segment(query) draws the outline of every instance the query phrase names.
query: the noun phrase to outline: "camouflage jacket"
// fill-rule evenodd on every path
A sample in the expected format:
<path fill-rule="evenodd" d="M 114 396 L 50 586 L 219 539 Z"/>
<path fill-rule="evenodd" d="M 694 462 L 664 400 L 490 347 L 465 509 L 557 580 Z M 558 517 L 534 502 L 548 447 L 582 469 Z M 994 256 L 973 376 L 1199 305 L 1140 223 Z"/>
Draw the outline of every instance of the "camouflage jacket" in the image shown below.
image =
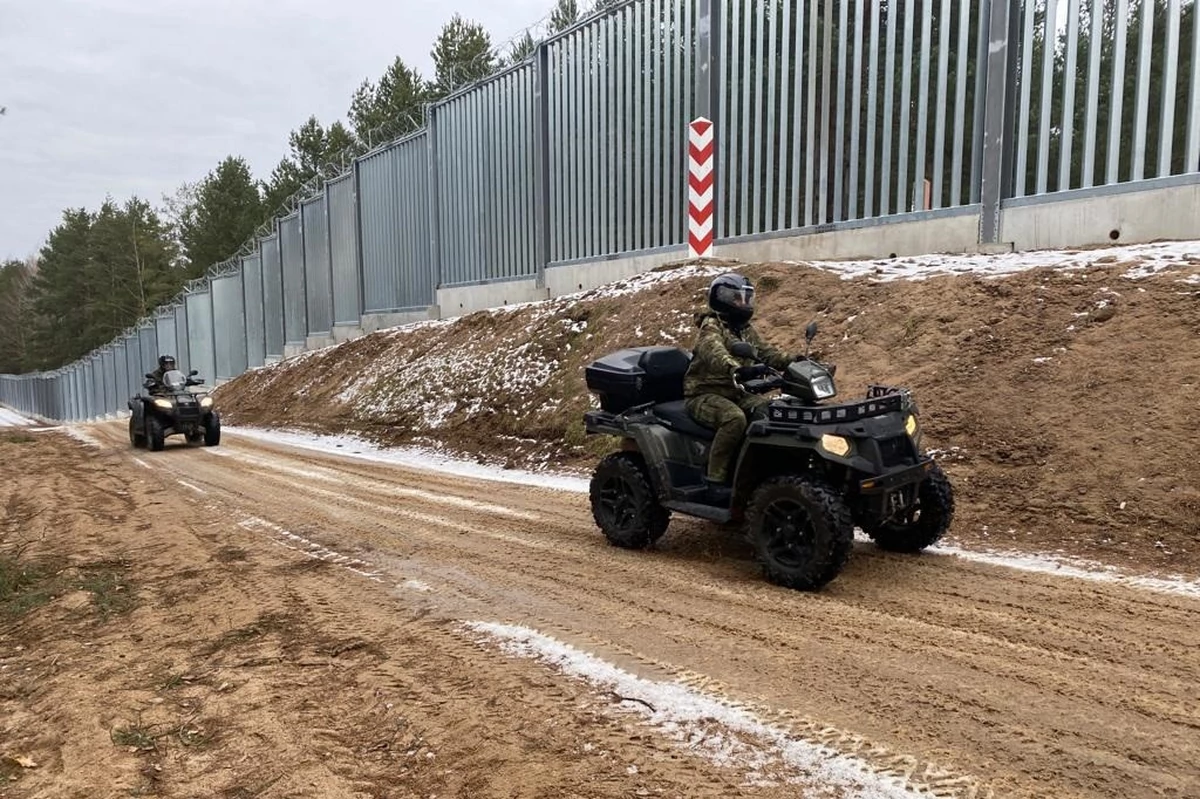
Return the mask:
<path fill-rule="evenodd" d="M 754 360 L 748 358 L 740 359 L 731 354 L 730 348 L 736 341 L 745 341 L 755 346 L 759 360 L 777 369 L 784 369 L 792 358 L 764 342 L 750 324 L 736 330 L 730 328 L 714 313 L 707 311 L 695 314 L 699 330 L 693 350 L 693 358 L 684 379 L 684 397 L 710 393 L 734 399 L 742 394 L 742 389 L 733 382 L 732 373 L 735 368 L 755 364 Z"/>

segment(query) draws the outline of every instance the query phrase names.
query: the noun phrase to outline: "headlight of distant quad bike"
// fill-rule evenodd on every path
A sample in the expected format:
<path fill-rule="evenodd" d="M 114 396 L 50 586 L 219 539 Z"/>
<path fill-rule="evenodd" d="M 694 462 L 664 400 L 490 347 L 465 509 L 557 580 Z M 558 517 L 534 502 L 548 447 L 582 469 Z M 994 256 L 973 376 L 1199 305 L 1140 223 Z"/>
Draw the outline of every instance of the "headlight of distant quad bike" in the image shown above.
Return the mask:
<path fill-rule="evenodd" d="M 821 448 L 836 456 L 843 457 L 847 455 L 851 449 L 851 444 L 845 437 L 826 434 L 821 437 L 819 444 Z"/>
<path fill-rule="evenodd" d="M 170 400 L 160 398 L 153 401 L 155 406 L 161 409 L 168 410 L 172 409 L 172 404 Z"/>
<path fill-rule="evenodd" d="M 213 399 L 210 397 L 205 397 L 200 400 L 200 408 L 207 408 L 211 407 L 213 403 Z"/>

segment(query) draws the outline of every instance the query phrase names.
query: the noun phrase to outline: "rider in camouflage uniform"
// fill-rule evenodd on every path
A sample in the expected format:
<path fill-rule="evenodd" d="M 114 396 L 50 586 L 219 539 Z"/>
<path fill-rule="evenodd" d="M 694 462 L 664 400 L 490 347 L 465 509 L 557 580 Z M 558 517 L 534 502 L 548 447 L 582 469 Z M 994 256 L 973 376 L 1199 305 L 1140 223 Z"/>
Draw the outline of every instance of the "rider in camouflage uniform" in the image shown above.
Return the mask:
<path fill-rule="evenodd" d="M 782 371 L 793 359 L 764 342 L 749 323 L 753 313 L 754 289 L 750 281 L 740 274 L 730 273 L 719 276 L 711 283 L 708 295 L 709 311 L 696 313 L 696 321 L 699 329 L 691 362 L 684 381 L 684 391 L 688 413 L 698 422 L 717 431 L 710 449 L 706 478 L 709 502 L 728 504 L 730 496 L 729 470 L 748 425 L 747 416 L 757 414 L 770 402 L 767 398 L 745 392 L 736 382 L 764 375 L 766 371 L 759 361 Z M 758 359 L 736 357 L 730 348 L 740 340 L 755 346 Z"/>
<path fill-rule="evenodd" d="M 166 372 L 173 370 L 177 368 L 174 356 L 165 354 L 158 357 L 158 368 L 149 374 L 155 385 L 149 390 L 151 394 L 161 392 L 165 387 L 163 383 L 163 379 Z"/>

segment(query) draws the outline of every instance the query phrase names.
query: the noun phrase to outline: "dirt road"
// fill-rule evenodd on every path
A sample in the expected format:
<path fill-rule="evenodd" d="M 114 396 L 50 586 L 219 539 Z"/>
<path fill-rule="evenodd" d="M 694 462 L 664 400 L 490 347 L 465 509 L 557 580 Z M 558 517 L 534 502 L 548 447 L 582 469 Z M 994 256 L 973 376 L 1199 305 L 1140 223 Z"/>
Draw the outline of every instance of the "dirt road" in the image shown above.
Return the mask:
<path fill-rule="evenodd" d="M 269 445 L 228 432 L 220 448 L 134 452 L 119 422 L 87 427 L 95 448 L 53 432 L 0 446 L 4 542 L 29 541 L 25 556 L 56 554 L 83 575 L 102 564 L 126 578 L 137 605 L 114 621 L 80 616 L 88 594 L 71 590 L 6 626 L 0 641 L 0 749 L 13 780 L 0 794 L 9 797 L 102 795 L 223 796 L 797 796 L 785 780 L 804 776 L 788 746 L 810 740 L 862 759 L 878 772 L 949 796 L 1200 797 L 1200 600 L 984 565 L 948 556 L 895 557 L 861 545 L 843 575 L 819 595 L 786 591 L 762 580 L 746 546 L 725 530 L 677 518 L 656 552 L 631 553 L 610 548 L 596 531 L 583 494 L 431 473 Z M 683 747 L 652 702 L 597 690 L 532 659 L 508 657 L 463 620 L 530 628 L 639 676 L 750 713 L 782 739 L 707 716 Z M 13 766 L 16 754 L 38 761 L 32 769 Z"/>

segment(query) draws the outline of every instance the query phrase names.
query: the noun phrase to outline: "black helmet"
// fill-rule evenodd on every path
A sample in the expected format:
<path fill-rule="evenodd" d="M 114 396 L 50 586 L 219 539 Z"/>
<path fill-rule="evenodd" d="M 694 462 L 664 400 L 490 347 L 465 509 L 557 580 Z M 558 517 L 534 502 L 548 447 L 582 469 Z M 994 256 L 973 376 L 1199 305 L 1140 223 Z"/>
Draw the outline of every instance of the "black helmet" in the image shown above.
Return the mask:
<path fill-rule="evenodd" d="M 729 324 L 744 325 L 752 318 L 754 305 L 754 288 L 749 279 L 738 273 L 726 273 L 718 277 L 711 283 L 708 295 L 708 303 L 710 308 Z"/>
<path fill-rule="evenodd" d="M 176 367 L 176 362 L 174 356 L 165 354 L 159 356 L 158 361 L 159 367 L 164 371 L 174 370 Z"/>

